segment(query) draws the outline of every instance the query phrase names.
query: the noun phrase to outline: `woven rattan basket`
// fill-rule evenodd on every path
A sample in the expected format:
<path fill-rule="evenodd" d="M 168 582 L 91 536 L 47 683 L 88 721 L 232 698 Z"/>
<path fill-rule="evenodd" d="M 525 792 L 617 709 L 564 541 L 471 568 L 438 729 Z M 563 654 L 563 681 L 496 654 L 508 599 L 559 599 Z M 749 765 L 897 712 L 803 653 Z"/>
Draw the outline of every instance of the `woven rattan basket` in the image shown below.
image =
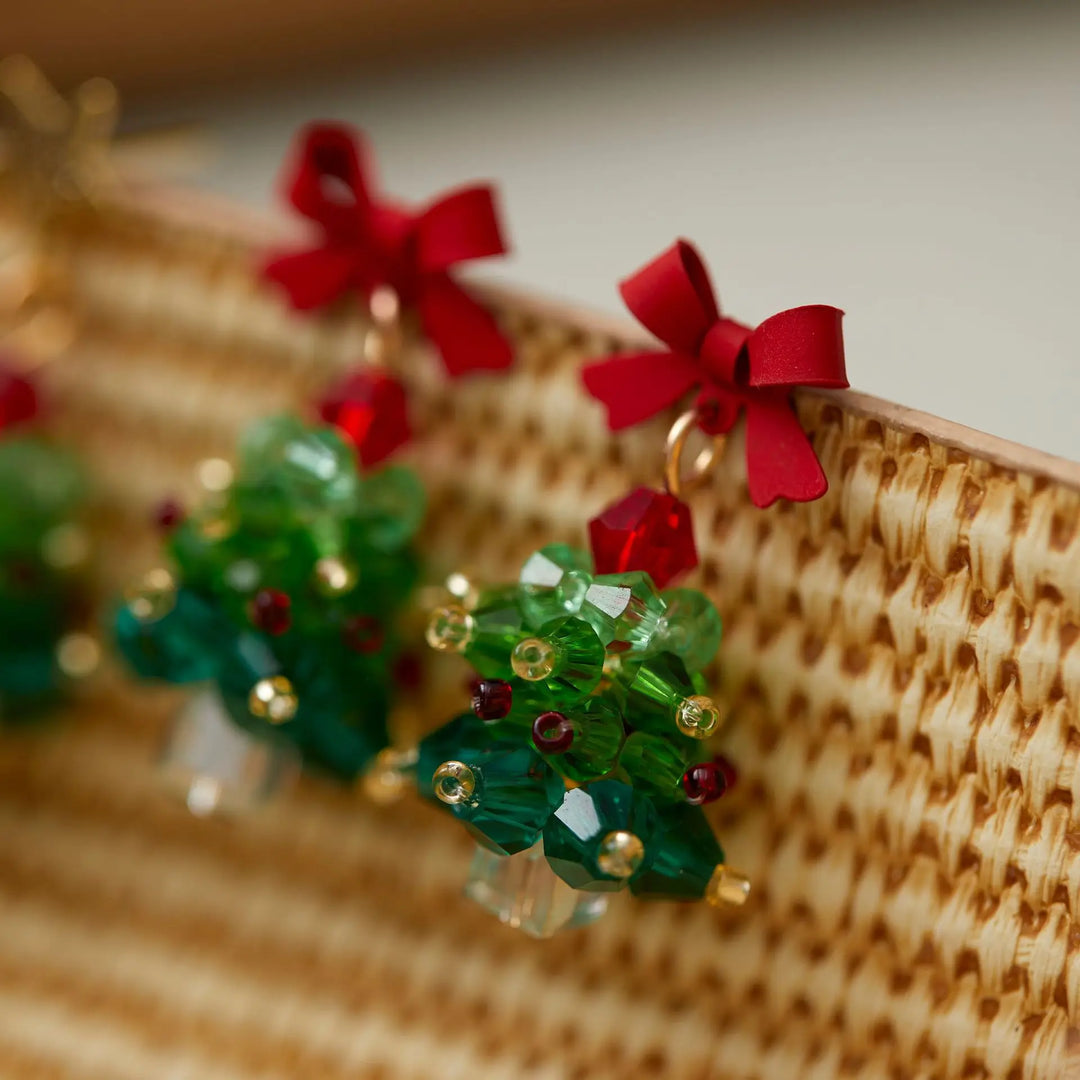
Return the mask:
<path fill-rule="evenodd" d="M 820 503 L 752 508 L 734 451 L 694 501 L 703 558 L 698 578 L 725 616 L 721 689 L 736 718 L 725 740 L 745 779 L 718 822 L 731 860 L 755 880 L 752 902 L 729 917 L 702 906 L 623 904 L 597 925 L 540 944 L 499 925 L 460 897 L 469 844 L 437 814 L 412 804 L 375 810 L 350 793 L 312 781 L 266 810 L 234 822 L 196 821 L 162 795 L 150 759 L 176 695 L 133 690 L 108 679 L 52 731 L 9 738 L 0 751 L 0 1076 L 109 1080 L 636 1078 L 830 1080 L 834 1077 L 1041 1080 L 1069 1075 L 1080 999 L 1080 468 L 855 394 L 806 394 L 797 403 L 832 485 Z M 105 217 L 70 232 L 78 345 L 47 371 L 57 432 L 84 453 L 100 487 L 101 588 L 112 590 L 158 558 L 147 509 L 164 493 L 190 494 L 197 460 L 227 454 L 246 421 L 300 399 L 355 356 L 363 327 L 350 317 L 299 321 L 261 288 L 250 269 L 267 227 L 190 195 L 144 189 Z M 519 350 L 513 374 L 446 386 L 421 346 L 407 359 L 420 432 L 412 458 L 429 485 L 431 559 L 507 576 L 539 542 L 580 538 L 586 517 L 635 482 L 656 482 L 664 422 L 613 439 L 577 381 L 580 360 L 631 340 L 618 326 L 519 296 L 486 292 Z"/>

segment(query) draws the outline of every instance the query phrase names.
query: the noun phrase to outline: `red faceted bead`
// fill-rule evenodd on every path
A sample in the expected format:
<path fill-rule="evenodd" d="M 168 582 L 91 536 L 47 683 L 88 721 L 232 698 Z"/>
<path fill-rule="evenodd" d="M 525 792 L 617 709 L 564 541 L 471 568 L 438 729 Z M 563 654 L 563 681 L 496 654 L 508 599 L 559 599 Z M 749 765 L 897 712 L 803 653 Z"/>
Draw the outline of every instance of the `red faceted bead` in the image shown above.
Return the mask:
<path fill-rule="evenodd" d="M 380 651 L 385 641 L 385 631 L 381 622 L 375 616 L 359 615 L 348 619 L 341 630 L 344 642 L 349 649 L 361 655 L 370 655 Z"/>
<path fill-rule="evenodd" d="M 532 740 L 537 749 L 546 754 L 560 754 L 569 749 L 574 740 L 574 730 L 572 721 L 563 713 L 556 711 L 548 711 L 537 716 L 532 727 Z"/>
<path fill-rule="evenodd" d="M 38 413 L 38 398 L 34 385 L 26 379 L 7 369 L 0 357 L 0 430 L 31 419 Z"/>
<path fill-rule="evenodd" d="M 373 466 L 386 458 L 411 438 L 411 431 L 408 418 L 405 388 L 398 380 L 378 369 L 366 368 L 353 373 L 331 390 L 318 404 L 319 415 L 324 421 L 337 427 L 355 446 L 361 463 L 365 467 Z"/>
<path fill-rule="evenodd" d="M 153 520 L 158 529 L 163 532 L 170 532 L 182 523 L 186 515 L 182 504 L 175 499 L 167 498 L 159 503 L 154 511 Z"/>
<path fill-rule="evenodd" d="M 275 589 L 263 589 L 255 594 L 250 605 L 250 615 L 252 623 L 260 630 L 273 636 L 279 636 L 287 631 L 291 625 L 291 599 L 286 593 Z"/>
<path fill-rule="evenodd" d="M 649 573 L 657 587 L 662 589 L 673 579 L 695 567 L 698 561 L 689 507 L 671 494 L 641 487 L 606 509 L 589 523 L 589 531 L 596 572 L 601 574 L 643 571 Z"/>
<path fill-rule="evenodd" d="M 473 687 L 471 705 L 474 712 L 480 719 L 490 722 L 505 718 L 511 710 L 513 695 L 512 685 L 504 679 L 479 680 Z"/>
<path fill-rule="evenodd" d="M 424 681 L 424 666 L 419 653 L 415 651 L 405 651 L 400 654 L 392 665 L 392 674 L 395 685 L 404 691 L 416 691 L 421 687 Z"/>
<path fill-rule="evenodd" d="M 703 762 L 691 766 L 683 775 L 682 782 L 687 801 L 694 805 L 703 805 L 714 801 L 721 797 L 727 787 L 723 772 L 715 762 Z"/>

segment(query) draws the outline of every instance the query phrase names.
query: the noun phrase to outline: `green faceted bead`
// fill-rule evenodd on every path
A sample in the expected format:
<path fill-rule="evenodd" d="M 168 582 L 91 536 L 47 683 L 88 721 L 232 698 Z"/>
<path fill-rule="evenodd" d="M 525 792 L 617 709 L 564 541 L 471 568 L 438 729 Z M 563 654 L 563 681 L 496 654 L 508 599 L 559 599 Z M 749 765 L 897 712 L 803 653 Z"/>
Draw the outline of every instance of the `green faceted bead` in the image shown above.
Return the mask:
<path fill-rule="evenodd" d="M 8 437 L 0 441 L 0 491 L 3 497 L 0 503 L 0 550 L 15 547 L 32 548 L 36 546 L 41 531 L 49 525 L 68 520 L 83 500 L 85 488 L 85 478 L 76 461 L 70 454 L 34 437 Z"/>
<path fill-rule="evenodd" d="M 660 833 L 651 865 L 630 881 L 630 889 L 635 896 L 648 899 L 697 900 L 703 898 L 715 868 L 724 862 L 724 854 L 703 811 L 698 807 L 683 803 L 660 810 Z"/>
<path fill-rule="evenodd" d="M 676 710 L 684 699 L 695 694 L 696 690 L 683 661 L 673 653 L 661 653 L 648 659 L 641 664 L 628 688 L 626 701 L 627 719 L 633 728 L 668 736 L 677 736 Z"/>
<path fill-rule="evenodd" d="M 592 627 L 582 619 L 570 617 L 544 624 L 536 637 L 521 638 L 514 647 L 511 656 L 512 671 L 521 679 L 545 688 L 553 708 L 562 710 L 592 693 L 599 684 L 603 673 L 605 650 Z"/>
<path fill-rule="evenodd" d="M 388 466 L 368 476 L 361 477 L 357 503 L 360 525 L 364 532 L 366 544 L 378 551 L 395 552 L 405 546 L 418 532 L 426 512 L 426 496 L 421 482 L 412 470 L 401 466 Z"/>
<path fill-rule="evenodd" d="M 484 678 L 510 679 L 514 673 L 511 658 L 514 648 L 522 637 L 524 620 L 518 601 L 517 589 L 513 585 L 485 591 L 471 613 L 473 629 L 463 655 Z"/>
<path fill-rule="evenodd" d="M 530 628 L 537 629 L 554 619 L 578 614 L 592 579 L 592 560 L 588 553 L 565 544 L 550 544 L 534 553 L 523 566 L 519 580 L 521 607 Z"/>
<path fill-rule="evenodd" d="M 598 779 L 609 774 L 615 767 L 624 740 L 624 729 L 621 715 L 615 705 L 601 697 L 594 696 L 572 709 L 565 717 L 573 733 L 569 746 L 560 752 L 546 752 L 545 758 L 563 777 L 580 783 Z M 545 746 L 537 744 L 535 735 L 534 742 L 542 751 Z"/>
<path fill-rule="evenodd" d="M 475 716 L 467 714 L 457 718 L 421 742 L 417 767 L 418 790 L 426 797 L 434 797 L 440 769 L 447 762 L 457 763 L 464 778 L 451 796 L 443 787 L 441 801 L 462 821 L 478 841 L 493 851 L 509 855 L 526 849 L 535 843 L 565 789 L 561 780 L 539 755 L 518 743 L 495 738 Z"/>
<path fill-rule="evenodd" d="M 631 734 L 626 740 L 619 758 L 619 768 L 629 778 L 635 789 L 646 793 L 658 803 L 677 802 L 685 798 L 682 786 L 682 777 L 691 763 L 689 741 L 681 737 L 678 741 L 640 730 Z"/>
<path fill-rule="evenodd" d="M 720 644 L 722 633 L 722 621 L 715 606 L 701 591 L 685 588 L 664 591 L 662 597 L 667 609 L 660 622 L 652 643 L 654 650 L 672 652 L 681 658 L 690 672 L 699 672 L 714 659 Z"/>
<path fill-rule="evenodd" d="M 624 658 L 627 653 L 643 654 L 649 649 L 665 611 L 665 605 L 648 574 L 640 571 L 618 574 L 604 575 L 596 578 L 587 590 L 581 614 L 593 627 L 606 647 Z"/>
<path fill-rule="evenodd" d="M 568 790 L 543 830 L 545 854 L 552 869 L 572 887 L 589 891 L 613 891 L 623 888 L 631 878 L 647 871 L 655 856 L 659 825 L 657 813 L 648 799 L 634 791 L 630 786 L 615 780 L 601 780 L 587 786 Z"/>
<path fill-rule="evenodd" d="M 115 618 L 114 633 L 118 648 L 136 674 L 144 678 L 159 679 L 174 683 L 189 683 L 216 677 L 232 633 L 210 601 L 182 587 L 177 591 L 171 609 L 157 618 L 140 618 L 129 604 L 122 605 Z"/>
<path fill-rule="evenodd" d="M 335 510 L 351 510 L 356 507 L 360 485 L 355 453 L 337 430 L 331 427 L 309 425 L 294 415 L 281 415 L 257 421 L 242 436 L 239 453 L 240 466 L 238 484 L 250 493 L 262 489 L 270 503 L 277 495 L 303 519 Z"/>

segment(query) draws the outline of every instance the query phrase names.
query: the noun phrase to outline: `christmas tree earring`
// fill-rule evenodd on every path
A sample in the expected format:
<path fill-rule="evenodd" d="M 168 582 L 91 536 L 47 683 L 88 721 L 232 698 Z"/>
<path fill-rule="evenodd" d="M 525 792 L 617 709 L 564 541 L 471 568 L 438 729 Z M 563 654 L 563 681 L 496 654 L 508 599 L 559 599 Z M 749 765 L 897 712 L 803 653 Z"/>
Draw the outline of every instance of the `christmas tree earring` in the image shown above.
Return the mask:
<path fill-rule="evenodd" d="M 93 628 L 90 590 L 86 573 L 92 548 L 84 523 L 87 481 L 75 458 L 47 433 L 39 415 L 39 381 L 46 368 L 65 359 L 79 331 L 72 298 L 69 250 L 60 226 L 98 212 L 112 180 L 107 151 L 117 112 L 116 90 L 104 79 L 91 79 L 76 89 L 70 101 L 60 96 L 31 62 L 17 55 L 0 61 L 0 195 L 13 213 L 5 219 L 0 265 L 0 725 L 11 725 L 37 716 L 97 668 L 101 650 Z"/>
<path fill-rule="evenodd" d="M 202 686 L 176 724 L 165 760 L 193 812 L 237 807 L 269 794 L 300 763 L 351 782 L 389 745 L 388 718 L 398 690 L 395 674 L 404 651 L 400 620 L 420 570 L 414 540 L 425 511 L 422 485 L 409 469 L 383 463 L 410 438 L 399 311 L 413 308 L 451 376 L 508 365 L 512 352 L 491 318 L 447 273 L 458 262 L 505 251 L 490 187 L 465 188 L 415 213 L 372 196 L 361 137 L 341 126 L 317 125 L 303 131 L 285 182 L 290 202 L 320 230 L 313 249 L 272 259 L 262 272 L 302 312 L 358 297 L 370 318 L 362 364 L 331 388 L 312 410 L 317 420 L 284 415 L 256 423 L 241 440 L 235 471 L 218 461 L 207 500 L 188 514 L 170 503 L 162 515 L 174 570 L 155 570 L 128 594 L 117 615 L 115 636 L 135 673 L 148 678 Z"/>
<path fill-rule="evenodd" d="M 696 387 L 699 401 L 674 423 L 666 446 L 665 491 L 639 488 L 589 522 L 590 552 L 553 544 L 529 556 L 516 583 L 478 589 L 474 603 L 447 604 L 433 612 L 426 636 L 434 649 L 461 654 L 477 671 L 471 707 L 420 742 L 414 773 L 419 792 L 459 819 L 479 843 L 466 893 L 503 919 L 538 937 L 597 918 L 612 893 L 627 888 L 635 897 L 740 904 L 749 896 L 749 880 L 729 867 L 702 806 L 720 797 L 735 778 L 730 766 L 709 744 L 721 725 L 721 708 L 708 692 L 705 673 L 720 646 L 721 617 L 702 592 L 669 584 L 698 563 L 690 510 L 681 496 L 704 477 L 740 412 L 747 412 L 748 487 L 758 506 L 780 497 L 807 501 L 825 493 L 826 479 L 790 403 L 795 384 L 846 386 L 839 311 L 824 306 L 782 312 L 754 330 L 720 316 L 704 266 L 694 249 L 683 241 L 622 284 L 630 308 L 668 349 L 604 359 L 585 368 L 585 386 L 608 407 L 610 427 L 625 427 L 673 405 Z M 683 476 L 682 456 L 695 427 L 714 439 Z"/>

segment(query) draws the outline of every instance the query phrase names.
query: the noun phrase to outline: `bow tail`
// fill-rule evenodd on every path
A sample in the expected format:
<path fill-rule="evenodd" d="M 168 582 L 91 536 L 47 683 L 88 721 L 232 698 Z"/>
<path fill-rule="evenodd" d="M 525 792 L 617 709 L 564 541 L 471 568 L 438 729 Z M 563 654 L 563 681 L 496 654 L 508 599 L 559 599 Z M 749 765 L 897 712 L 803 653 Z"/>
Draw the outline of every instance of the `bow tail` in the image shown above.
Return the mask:
<path fill-rule="evenodd" d="M 800 502 L 811 501 L 824 495 L 828 488 L 828 481 L 809 439 L 800 424 L 789 399 L 782 396 L 771 396 L 767 399 L 751 399 L 747 403 L 746 450 L 747 470 L 750 498 L 757 507 L 765 508 L 781 497 Z"/>
<path fill-rule="evenodd" d="M 427 278 L 422 284 L 417 304 L 417 310 L 424 333 L 437 347 L 449 375 L 455 378 L 474 370 L 501 370 L 513 363 L 513 351 L 509 342 L 500 331 L 492 314 L 475 301 L 446 275 L 436 275 Z"/>
<path fill-rule="evenodd" d="M 607 408 L 609 430 L 616 431 L 638 424 L 675 403 L 700 381 L 700 371 L 693 359 L 669 352 L 644 352 L 617 356 L 587 365 L 583 368 L 582 376 L 587 392 Z"/>
<path fill-rule="evenodd" d="M 347 290 L 351 282 L 354 260 L 348 253 L 330 248 L 322 248 L 272 258 L 263 268 L 263 277 L 281 287 L 286 292 L 293 307 L 302 311 L 308 311 L 332 302 Z"/>

